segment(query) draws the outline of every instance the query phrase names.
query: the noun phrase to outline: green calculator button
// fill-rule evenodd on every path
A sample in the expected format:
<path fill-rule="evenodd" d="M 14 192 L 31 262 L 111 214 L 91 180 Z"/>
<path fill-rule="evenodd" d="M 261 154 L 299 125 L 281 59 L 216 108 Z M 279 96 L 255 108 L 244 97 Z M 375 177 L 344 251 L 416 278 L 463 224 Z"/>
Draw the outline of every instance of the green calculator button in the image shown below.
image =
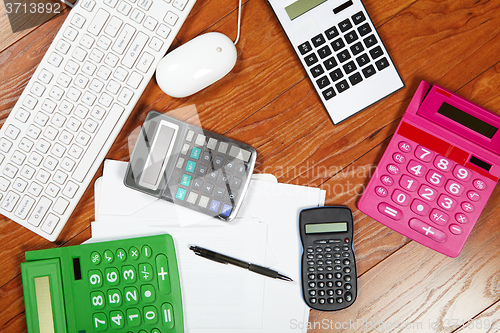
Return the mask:
<path fill-rule="evenodd" d="M 135 267 L 130 265 L 126 265 L 122 267 L 122 277 L 124 282 L 128 284 L 134 283 L 137 279 L 137 275 Z"/>
<path fill-rule="evenodd" d="M 185 168 L 186 171 L 189 172 L 193 173 L 195 170 L 196 166 L 196 162 L 192 161 L 188 161 Z"/>
<path fill-rule="evenodd" d="M 125 250 L 121 248 L 119 248 L 116 252 L 116 257 L 117 257 L 119 261 L 124 262 L 127 258 L 127 254 Z"/>
<path fill-rule="evenodd" d="M 168 270 L 168 263 L 167 258 L 165 255 L 161 254 L 156 256 L 156 269 L 158 276 L 158 285 L 160 293 L 164 294 L 168 294 L 170 291 L 170 282 Z"/>
<path fill-rule="evenodd" d="M 118 285 L 120 281 L 119 280 L 119 274 L 118 269 L 117 269 L 113 267 L 109 268 L 106 268 L 104 273 L 105 275 L 105 279 L 107 284 L 113 286 Z"/>
<path fill-rule="evenodd" d="M 104 308 L 105 304 L 105 300 L 104 295 L 103 293 L 99 291 L 95 291 L 90 294 L 91 300 L 91 305 L 93 309 L 100 309 Z"/>
<path fill-rule="evenodd" d="M 151 285 L 148 284 L 146 285 L 141 286 L 141 296 L 143 301 L 147 303 L 151 303 L 155 301 L 156 292 L 154 287 Z"/>
<path fill-rule="evenodd" d="M 91 254 L 91 258 L 90 258 L 92 263 L 96 265 L 98 265 L 101 261 L 101 256 L 99 252 L 95 251 L 94 250 Z"/>
<path fill-rule="evenodd" d="M 158 314 L 157 309 L 153 306 L 147 306 L 143 308 L 144 316 L 144 322 L 147 324 L 152 325 L 158 322 Z"/>
<path fill-rule="evenodd" d="M 116 289 L 109 289 L 107 293 L 107 299 L 110 306 L 115 308 L 121 306 L 122 302 L 122 296 L 120 290 Z"/>
<path fill-rule="evenodd" d="M 139 294 L 137 288 L 133 287 L 126 287 L 124 290 L 124 295 L 125 299 L 124 300 L 127 306 L 132 305 L 138 304 L 139 300 Z"/>
<path fill-rule="evenodd" d="M 148 263 L 143 263 L 139 265 L 139 280 L 143 282 L 151 281 L 153 278 L 153 267 Z"/>
<path fill-rule="evenodd" d="M 182 188 L 178 188 L 175 198 L 179 200 L 184 200 L 185 197 L 187 192 L 186 190 Z"/>
<path fill-rule="evenodd" d="M 141 314 L 139 309 L 133 308 L 129 308 L 131 309 L 127 309 L 127 324 L 133 327 L 137 327 L 141 325 Z"/>
<path fill-rule="evenodd" d="M 146 258 L 150 258 L 152 254 L 152 250 L 150 246 L 146 245 L 144 245 L 141 250 L 142 251 L 142 255 Z"/>
<path fill-rule="evenodd" d="M 110 312 L 110 327 L 116 329 L 123 328 L 125 324 L 125 319 L 122 312 L 118 310 L 115 310 Z"/>
<path fill-rule="evenodd" d="M 188 175 L 184 174 L 183 175 L 181 179 L 181 185 L 185 186 L 189 186 L 191 182 L 192 177 Z"/>
<path fill-rule="evenodd" d="M 171 304 L 169 303 L 164 303 L 161 307 L 161 311 L 162 321 L 163 325 L 168 329 L 172 329 L 174 326 L 174 317 L 173 308 Z"/>
<path fill-rule="evenodd" d="M 129 255 L 130 259 L 134 260 L 138 260 L 139 258 L 139 250 L 134 246 L 132 246 L 129 250 Z"/>
<path fill-rule="evenodd" d="M 191 152 L 190 157 L 197 160 L 199 159 L 201 153 L 201 149 L 196 147 L 193 147 Z"/>
<path fill-rule="evenodd" d="M 104 331 L 107 329 L 108 325 L 107 318 L 105 314 L 103 313 L 94 313 L 93 316 L 92 320 L 93 322 L 93 326 L 96 331 Z"/>
<path fill-rule="evenodd" d="M 90 270 L 88 274 L 89 282 L 92 288 L 99 288 L 101 287 L 103 283 L 102 279 L 102 273 L 98 270 Z"/>
<path fill-rule="evenodd" d="M 109 264 L 110 263 L 112 263 L 114 259 L 114 255 L 112 251 L 111 250 L 108 250 L 104 251 L 104 261 Z"/>

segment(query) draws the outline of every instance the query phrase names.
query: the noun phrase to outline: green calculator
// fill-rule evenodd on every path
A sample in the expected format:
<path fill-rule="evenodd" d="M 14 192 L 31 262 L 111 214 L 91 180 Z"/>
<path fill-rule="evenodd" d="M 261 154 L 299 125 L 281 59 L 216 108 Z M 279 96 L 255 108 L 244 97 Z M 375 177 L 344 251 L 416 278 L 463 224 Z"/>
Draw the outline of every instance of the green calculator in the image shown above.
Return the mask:
<path fill-rule="evenodd" d="M 169 234 L 160 235 L 58 248 L 25 252 L 26 262 L 21 264 L 28 333 L 59 333 L 63 332 L 88 333 L 92 332 L 157 333 L 184 332 L 183 310 L 178 267 L 173 239 Z"/>

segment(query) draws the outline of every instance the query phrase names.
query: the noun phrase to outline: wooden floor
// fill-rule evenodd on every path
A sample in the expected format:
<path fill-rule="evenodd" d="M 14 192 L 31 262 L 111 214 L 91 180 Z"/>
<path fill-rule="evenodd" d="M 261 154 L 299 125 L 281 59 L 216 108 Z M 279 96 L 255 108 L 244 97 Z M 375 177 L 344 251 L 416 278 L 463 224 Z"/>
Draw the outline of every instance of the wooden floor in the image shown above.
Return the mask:
<path fill-rule="evenodd" d="M 349 309 L 331 313 L 310 311 L 310 332 L 500 332 L 500 186 L 497 186 L 459 257 L 455 259 L 448 258 L 400 235 L 361 213 L 357 208 L 357 203 L 370 177 L 370 172 L 380 159 L 421 79 L 438 84 L 500 115 L 500 2 L 496 0 L 364 0 L 365 5 L 406 86 L 397 92 L 336 126 L 331 123 L 273 12 L 265 0 L 247 0 L 243 2 L 242 35 L 238 45 L 238 61 L 232 72 L 214 85 L 189 98 L 175 99 L 163 94 L 153 79 L 106 157 L 128 161 L 128 134 L 142 123 L 148 110 L 166 111 L 193 104 L 197 107 L 202 127 L 253 145 L 258 153 L 256 171 L 276 174 L 280 182 L 318 187 L 327 191 L 326 205 L 348 205 L 354 213 L 359 294 L 356 302 Z M 94 187 L 90 186 L 56 243 L 51 243 L 0 215 L 0 301 L 0 332 L 25 332 L 26 328 L 20 267 L 25 251 L 46 248 L 79 244 L 90 237 L 90 223 L 94 217 Z M 0 125 L 4 122 L 64 20 L 69 9 L 38 26 L 26 27 L 12 32 L 2 3 L 0 6 Z M 235 39 L 238 0 L 198 0 L 172 48 L 204 32 L 219 31 Z"/>

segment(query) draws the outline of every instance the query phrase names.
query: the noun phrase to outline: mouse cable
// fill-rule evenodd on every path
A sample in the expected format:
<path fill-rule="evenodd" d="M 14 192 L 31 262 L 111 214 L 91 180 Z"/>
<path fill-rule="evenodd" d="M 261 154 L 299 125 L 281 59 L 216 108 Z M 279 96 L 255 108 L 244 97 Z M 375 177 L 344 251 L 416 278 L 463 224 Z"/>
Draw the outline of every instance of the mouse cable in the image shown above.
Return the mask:
<path fill-rule="evenodd" d="M 74 6 L 74 5 L 65 0 L 60 0 L 61 2 L 65 4 L 71 8 L 75 7 Z"/>
<path fill-rule="evenodd" d="M 239 40 L 240 36 L 241 24 L 241 14 L 242 0 L 239 0 L 238 17 L 237 34 L 236 40 L 234 42 L 235 46 Z"/>

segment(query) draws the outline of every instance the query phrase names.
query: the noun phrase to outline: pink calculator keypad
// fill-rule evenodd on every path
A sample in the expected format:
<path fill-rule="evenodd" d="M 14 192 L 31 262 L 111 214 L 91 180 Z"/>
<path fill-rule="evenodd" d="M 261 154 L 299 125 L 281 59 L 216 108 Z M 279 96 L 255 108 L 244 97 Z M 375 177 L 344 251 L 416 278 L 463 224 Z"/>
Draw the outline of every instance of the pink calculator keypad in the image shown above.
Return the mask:
<path fill-rule="evenodd" d="M 454 153 L 446 157 L 432 150 L 433 136 L 427 133 L 420 141 L 419 129 L 406 123 L 393 137 L 363 195 L 358 206 L 363 212 L 404 235 L 453 258 L 458 255 L 489 197 L 496 181 L 465 165 L 463 154 L 467 154 L 455 147 Z M 411 139 L 404 135 L 412 132 Z"/>

